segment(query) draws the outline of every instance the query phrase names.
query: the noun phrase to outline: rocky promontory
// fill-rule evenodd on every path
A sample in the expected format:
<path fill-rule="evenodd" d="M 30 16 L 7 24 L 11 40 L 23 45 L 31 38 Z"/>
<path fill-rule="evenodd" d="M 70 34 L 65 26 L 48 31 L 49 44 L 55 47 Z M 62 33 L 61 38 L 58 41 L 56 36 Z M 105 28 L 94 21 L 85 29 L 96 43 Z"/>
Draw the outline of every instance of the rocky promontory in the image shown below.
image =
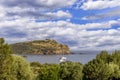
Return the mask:
<path fill-rule="evenodd" d="M 55 54 L 70 54 L 70 50 L 68 46 L 64 44 L 59 43 L 56 41 L 52 39 L 48 39 L 44 40 L 37 40 L 25 42 L 15 43 L 16 44 L 11 44 L 11 48 L 12 48 L 14 53 L 21 54 L 42 54 L 46 55 Z"/>

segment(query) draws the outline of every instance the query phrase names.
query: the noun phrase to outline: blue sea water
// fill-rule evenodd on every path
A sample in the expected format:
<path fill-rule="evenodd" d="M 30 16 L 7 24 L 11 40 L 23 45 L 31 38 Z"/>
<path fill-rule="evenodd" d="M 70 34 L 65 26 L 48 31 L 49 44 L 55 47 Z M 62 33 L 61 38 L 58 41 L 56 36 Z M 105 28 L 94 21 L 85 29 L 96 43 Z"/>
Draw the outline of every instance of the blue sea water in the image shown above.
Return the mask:
<path fill-rule="evenodd" d="M 39 55 L 27 54 L 23 54 L 20 56 L 27 56 L 25 58 L 30 62 L 38 62 L 42 64 L 47 63 L 55 63 L 59 64 L 60 62 L 59 61 L 61 57 L 66 57 L 67 59 L 67 61 L 79 62 L 83 64 L 85 64 L 96 57 L 97 54 L 101 52 L 97 51 L 92 52 L 88 51 L 90 52 L 85 51 L 87 52 L 83 51 L 85 52 L 80 52 L 79 54 L 79 52 L 75 54 L 65 55 Z"/>

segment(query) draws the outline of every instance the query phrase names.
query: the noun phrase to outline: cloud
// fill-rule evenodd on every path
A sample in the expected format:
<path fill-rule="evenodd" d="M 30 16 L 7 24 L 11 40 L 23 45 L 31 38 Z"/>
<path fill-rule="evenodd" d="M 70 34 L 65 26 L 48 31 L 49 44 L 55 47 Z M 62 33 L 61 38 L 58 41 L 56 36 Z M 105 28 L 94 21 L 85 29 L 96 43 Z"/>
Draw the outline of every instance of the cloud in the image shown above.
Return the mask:
<path fill-rule="evenodd" d="M 120 27 L 120 21 L 119 17 L 115 20 L 111 20 L 104 22 L 105 21 L 90 23 L 85 22 L 84 24 L 77 24 L 72 22 L 74 16 L 79 18 L 81 17 L 75 16 L 74 12 L 71 11 L 71 6 L 73 10 L 73 8 L 77 3 L 77 7 L 81 7 L 83 10 L 102 9 L 108 8 L 115 7 L 119 6 L 119 0 L 114 1 L 106 0 L 97 0 L 99 1 L 91 0 L 87 1 L 85 0 L 81 0 L 79 3 L 79 0 L 63 0 L 65 1 L 59 0 L 33 0 L 35 1 L 29 0 L 0 0 L 0 37 L 4 37 L 5 38 L 7 42 L 12 43 L 24 41 L 34 40 L 50 38 L 55 39 L 60 42 L 66 44 L 70 46 L 71 50 L 77 50 L 96 49 L 119 49 L 120 46 L 118 45 L 120 42 L 119 36 L 120 34 L 120 30 L 119 25 Z M 97 14 L 92 16 L 85 16 L 84 19 L 89 20 L 98 19 L 101 17 L 106 17 L 113 16 L 111 17 L 118 16 L 119 16 L 119 9 L 114 9 L 116 10 L 111 10 L 110 12 Z M 107 2 L 106 6 L 102 3 Z M 114 26 L 118 26 L 118 27 L 113 29 Z M 99 4 L 97 3 L 100 2 Z M 95 5 L 90 5 L 93 4 Z"/>
<path fill-rule="evenodd" d="M 97 46 L 97 49 L 108 49 L 108 46 L 112 45 L 116 47 L 114 48 L 118 48 L 118 45 L 115 45 L 120 42 L 119 36 L 120 34 L 120 28 L 116 29 L 102 30 L 102 28 L 111 28 L 113 24 L 114 25 L 115 25 L 119 23 L 119 19 L 115 21 L 112 20 L 112 21 L 100 23 L 92 23 L 80 24 L 76 24 L 66 21 L 56 21 L 38 22 L 30 21 L 27 19 L 20 19 L 22 20 L 6 21 L 0 21 L 0 28 L 1 32 L 0 36 L 4 36 L 7 40 L 9 43 L 25 41 L 43 39 L 50 38 L 55 39 L 60 42 L 63 43 L 64 43 L 70 46 L 71 50 L 75 49 L 78 50 L 92 49 L 96 49 Z M 95 28 L 100 28 L 100 29 L 96 31 L 97 30 L 91 30 L 93 31 L 86 30 L 89 29 L 97 29 Z M 107 41 L 110 40 L 109 42 Z"/>
<path fill-rule="evenodd" d="M 68 12 L 70 11 L 63 12 L 65 11 L 60 10 L 56 12 L 49 12 L 44 15 L 49 16 L 50 16 L 54 18 L 71 18 L 73 16 Z"/>
<path fill-rule="evenodd" d="M 58 10 L 61 8 L 68 7 L 72 7 L 72 5 L 77 1 L 75 0 L 69 0 L 69 2 L 66 0 L 62 1 L 56 0 L 33 0 L 35 1 L 29 0 L 8 0 L 10 1 L 5 0 L 1 0 L 0 3 L 0 17 L 3 21 L 4 18 L 4 20 L 19 19 L 24 17 L 25 19 L 25 17 L 29 19 L 40 20 L 50 20 L 66 18 L 71 18 L 72 16 L 72 14 L 68 11 Z"/>
<path fill-rule="evenodd" d="M 120 2 L 119 4 L 120 0 L 95 0 L 97 1 L 89 0 L 91 1 L 84 2 L 82 6 L 80 8 L 84 10 L 91 10 L 100 9 L 111 8 L 120 6 Z"/>
<path fill-rule="evenodd" d="M 25 7 L 29 7 L 42 8 L 46 8 L 50 9 L 64 7 L 72 6 L 76 1 L 77 0 L 68 0 L 70 1 L 66 0 L 62 1 L 58 0 L 33 0 L 35 1 L 29 0 L 8 0 L 10 1 L 4 0 L 2 0 L 0 1 L 2 5 L 10 7 L 15 7 L 16 6 L 24 8 Z"/>
<path fill-rule="evenodd" d="M 91 50 L 89 49 L 94 50 L 101 50 L 105 49 L 110 50 L 119 49 L 120 38 L 118 38 L 120 34 L 120 31 L 119 33 L 120 30 L 116 30 L 114 28 L 114 32 L 111 28 L 110 30 L 105 30 L 91 31 L 87 31 L 81 32 L 81 36 L 82 35 L 80 38 L 81 42 L 80 44 L 82 45 L 78 45 L 77 50 L 78 48 L 84 50 L 88 49 Z M 113 31 L 112 32 L 112 33 L 109 32 Z M 87 45 L 86 43 L 87 41 Z M 119 35 L 116 35 L 117 34 Z"/>
<path fill-rule="evenodd" d="M 25 19 L 25 17 L 30 19 L 34 19 L 38 20 L 36 19 L 41 20 L 49 20 L 60 19 L 64 18 L 65 19 L 73 17 L 71 16 L 73 15 L 68 12 L 70 11 L 65 11 L 59 10 L 56 12 L 51 12 L 41 13 L 43 12 L 39 13 L 37 11 L 33 11 L 29 10 L 31 11 L 19 12 L 7 12 L 6 16 L 7 15 L 9 17 L 14 16 L 11 18 L 15 18 L 15 19 L 18 18 L 24 17 Z M 18 17 L 16 17 L 16 16 L 17 16 Z"/>
<path fill-rule="evenodd" d="M 0 28 L 2 29 L 1 33 L 2 31 L 2 36 L 10 37 L 15 38 L 17 38 L 19 35 L 19 39 L 20 38 L 27 36 L 25 32 L 12 28 L 6 27 L 4 28 Z"/>
<path fill-rule="evenodd" d="M 81 19 L 85 20 L 91 20 L 102 19 L 115 17 L 120 15 L 120 8 L 116 9 L 115 9 L 105 13 L 100 13 L 90 16 L 86 16 Z M 118 16 L 118 18 L 119 18 L 119 17 Z"/>

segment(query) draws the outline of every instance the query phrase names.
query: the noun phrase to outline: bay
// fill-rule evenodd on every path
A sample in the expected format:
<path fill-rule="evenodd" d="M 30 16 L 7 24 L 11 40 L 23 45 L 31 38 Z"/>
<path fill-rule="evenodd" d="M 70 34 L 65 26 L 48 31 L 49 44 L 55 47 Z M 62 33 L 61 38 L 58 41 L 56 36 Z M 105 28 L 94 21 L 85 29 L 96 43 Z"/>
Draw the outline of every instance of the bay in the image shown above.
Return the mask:
<path fill-rule="evenodd" d="M 96 56 L 99 52 L 88 52 L 90 53 L 86 52 L 81 52 L 84 54 L 79 53 L 81 54 L 77 53 L 77 54 L 61 55 L 40 55 L 26 54 L 21 54 L 21 56 L 25 56 L 26 60 L 28 60 L 30 62 L 38 62 L 42 64 L 47 63 L 55 63 L 59 64 L 60 62 L 59 61 L 61 57 L 66 57 L 67 59 L 67 61 L 78 62 L 83 63 L 81 64 L 85 64 L 95 58 Z"/>

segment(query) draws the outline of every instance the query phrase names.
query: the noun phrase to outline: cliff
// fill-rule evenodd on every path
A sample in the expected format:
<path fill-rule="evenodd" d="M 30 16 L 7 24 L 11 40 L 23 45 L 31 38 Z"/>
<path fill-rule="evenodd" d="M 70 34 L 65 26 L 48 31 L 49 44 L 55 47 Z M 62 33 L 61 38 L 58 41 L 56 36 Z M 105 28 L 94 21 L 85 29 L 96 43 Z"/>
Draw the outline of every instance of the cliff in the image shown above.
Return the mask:
<path fill-rule="evenodd" d="M 21 54 L 21 53 L 24 54 L 46 54 L 44 55 L 51 54 L 70 54 L 70 50 L 68 46 L 64 44 L 61 44 L 54 40 L 48 39 L 44 40 L 38 40 L 26 42 L 22 42 L 13 44 L 11 44 L 11 48 L 12 48 L 14 53 Z"/>

